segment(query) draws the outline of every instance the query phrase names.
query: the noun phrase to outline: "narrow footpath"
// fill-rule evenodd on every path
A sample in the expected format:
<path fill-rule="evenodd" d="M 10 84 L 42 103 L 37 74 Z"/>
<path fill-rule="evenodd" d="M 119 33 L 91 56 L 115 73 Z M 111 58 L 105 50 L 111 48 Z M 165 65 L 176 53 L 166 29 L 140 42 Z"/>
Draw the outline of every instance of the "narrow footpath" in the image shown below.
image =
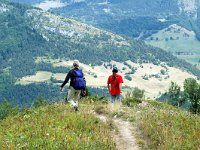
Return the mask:
<path fill-rule="evenodd" d="M 116 144 L 117 149 L 120 150 L 139 150 L 139 148 L 136 142 L 136 138 L 134 136 L 132 132 L 133 130 L 133 128 L 129 122 L 118 118 L 112 118 L 112 122 L 113 122 L 115 127 L 116 127 L 118 132 L 114 131 L 113 132 L 113 137 L 114 141 Z M 98 118 L 102 121 L 106 123 L 108 120 L 108 118 L 106 116 L 102 115 L 97 115 Z"/>

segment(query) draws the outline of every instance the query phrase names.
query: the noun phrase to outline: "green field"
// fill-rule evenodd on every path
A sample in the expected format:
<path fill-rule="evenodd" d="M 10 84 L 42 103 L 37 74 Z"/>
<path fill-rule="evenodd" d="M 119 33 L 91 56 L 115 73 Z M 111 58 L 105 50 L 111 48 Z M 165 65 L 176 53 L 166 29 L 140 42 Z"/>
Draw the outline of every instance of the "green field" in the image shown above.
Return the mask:
<path fill-rule="evenodd" d="M 188 62 L 193 64 L 197 64 L 199 62 L 200 58 L 200 41 L 197 40 L 193 31 L 190 31 L 179 26 L 175 25 L 174 26 L 170 26 L 169 28 L 164 29 L 153 35 L 147 39 L 146 38 L 146 43 L 147 43 L 154 46 L 159 47 L 167 51 L 168 51 L 182 59 L 186 60 Z M 178 52 L 191 53 L 189 54 L 179 55 L 179 56 L 175 53 Z"/>

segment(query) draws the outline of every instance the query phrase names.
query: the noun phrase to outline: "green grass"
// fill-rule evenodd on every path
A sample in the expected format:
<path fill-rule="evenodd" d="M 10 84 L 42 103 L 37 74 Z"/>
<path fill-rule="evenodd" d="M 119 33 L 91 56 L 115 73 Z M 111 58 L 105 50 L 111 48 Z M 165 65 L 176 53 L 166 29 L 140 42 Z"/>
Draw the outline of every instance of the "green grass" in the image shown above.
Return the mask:
<path fill-rule="evenodd" d="M 63 104 L 41 105 L 36 108 L 27 109 L 14 115 L 12 114 L 6 118 L 0 121 L 0 141 L 1 149 L 53 149 L 82 150 L 112 150 L 116 149 L 114 142 L 112 140 L 112 125 L 108 123 L 104 123 L 97 119 L 93 112 L 95 111 L 100 114 L 102 113 L 110 118 L 114 116 L 130 121 L 134 128 L 134 134 L 141 149 L 179 149 L 183 150 L 190 149 L 200 149 L 200 116 L 189 113 L 190 112 L 183 111 L 167 104 L 154 101 L 143 101 L 146 102 L 142 104 L 138 101 L 130 104 L 131 107 L 123 106 L 119 109 L 115 110 L 111 110 L 111 106 L 101 97 L 89 97 L 80 102 L 80 112 L 76 113 L 67 105 Z M 127 101 L 131 99 L 130 97 Z"/>
<path fill-rule="evenodd" d="M 137 140 L 138 145 L 143 149 L 150 150 L 150 149 L 155 150 L 155 149 L 164 150 L 169 150 L 173 149 L 182 150 L 196 150 L 200 149 L 200 115 L 195 115 L 172 106 L 167 104 L 148 100 L 150 101 L 143 101 L 143 103 L 139 103 L 137 102 L 131 103 L 130 107 L 124 106 L 117 112 L 108 112 L 108 109 L 103 109 L 101 105 L 101 111 L 104 110 L 108 114 L 113 114 L 118 117 L 122 118 L 131 122 L 135 130 L 134 134 Z M 136 100 L 131 100 L 130 101 L 131 97 L 124 102 L 129 101 L 131 102 Z M 128 103 L 123 103 L 126 105 Z"/>
<path fill-rule="evenodd" d="M 109 105 L 102 104 L 98 104 L 94 103 L 94 108 L 97 113 L 102 113 L 111 117 L 116 116 L 124 119 L 130 121 L 136 131 L 134 132 L 137 142 L 141 149 L 153 150 L 158 149 L 162 150 L 165 149 L 179 149 L 184 150 L 188 149 L 192 150 L 196 150 L 200 149 L 200 115 L 195 115 L 172 106 L 167 104 L 154 101 L 146 101 L 142 104 L 134 99 L 128 98 L 128 99 L 124 100 L 124 105 L 117 111 L 111 111 Z M 131 103 L 127 103 L 128 100 Z M 131 107 L 127 107 L 128 104 Z"/>
<path fill-rule="evenodd" d="M 195 54 L 196 55 L 191 55 L 185 56 L 186 55 L 177 56 L 182 59 L 183 59 L 192 64 L 197 64 L 200 58 L 200 43 L 196 38 L 194 32 L 189 31 L 185 32 L 190 36 L 188 37 L 183 37 L 184 32 L 182 30 L 180 33 L 176 33 L 162 30 L 157 33 L 153 35 L 146 40 L 146 44 L 147 43 L 153 46 L 159 47 L 165 50 L 169 51 L 173 53 L 178 52 L 191 52 Z M 170 40 L 170 38 L 171 37 L 175 40 Z M 150 40 L 150 38 L 153 38 L 153 40 Z M 178 39 L 175 38 L 179 37 L 178 38 Z M 158 38 L 158 40 L 155 39 Z M 168 40 L 165 39 L 167 38 Z"/>
<path fill-rule="evenodd" d="M 179 40 L 171 40 L 167 41 L 163 40 L 157 41 L 153 40 L 155 41 L 148 41 L 147 43 L 157 47 L 159 47 L 165 50 L 167 50 L 171 52 L 181 51 L 184 52 L 191 52 L 198 53 L 199 55 L 200 51 L 199 53 L 200 42 L 196 40 L 189 40 L 185 39 L 181 39 Z"/>
<path fill-rule="evenodd" d="M 149 101 L 148 106 L 142 107 L 137 106 L 133 107 L 131 111 L 136 112 L 140 112 L 135 115 L 135 114 L 131 117 L 135 118 L 135 122 L 139 130 L 142 132 L 143 136 L 147 138 L 148 144 L 148 149 L 180 149 L 184 150 L 189 149 L 200 149 L 200 116 L 191 114 L 191 113 L 180 110 L 167 104 L 155 102 L 156 101 Z M 130 118 L 131 114 L 129 111 L 129 116 Z"/>
<path fill-rule="evenodd" d="M 115 146 L 111 139 L 111 132 L 109 127 L 105 124 L 101 123 L 99 119 L 98 119 L 88 111 L 83 109 L 81 112 L 75 113 L 68 105 L 60 104 L 55 104 L 53 105 L 49 105 L 24 111 L 13 117 L 13 116 L 8 117 L 0 122 L 0 141 L 1 149 L 55 149 L 82 150 L 106 150 L 115 149 Z"/>
<path fill-rule="evenodd" d="M 190 63 L 194 65 L 196 65 L 197 68 L 200 69 L 200 61 L 199 63 L 200 58 L 200 54 L 198 55 L 188 55 L 190 56 L 185 55 L 177 56 L 178 58 L 186 60 Z"/>

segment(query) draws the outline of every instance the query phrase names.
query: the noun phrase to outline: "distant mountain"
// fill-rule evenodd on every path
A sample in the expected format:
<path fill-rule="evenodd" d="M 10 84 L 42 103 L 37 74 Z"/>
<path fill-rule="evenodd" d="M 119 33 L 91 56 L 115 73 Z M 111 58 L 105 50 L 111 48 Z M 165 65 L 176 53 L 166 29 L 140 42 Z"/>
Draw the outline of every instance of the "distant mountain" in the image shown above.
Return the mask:
<path fill-rule="evenodd" d="M 33 0 L 29 1 L 23 0 L 12 0 L 18 2 L 31 4 L 37 7 L 71 18 L 111 31 L 115 33 L 124 35 L 138 39 L 146 40 L 160 31 L 170 27 L 170 26 L 175 24 L 179 26 L 195 33 L 194 36 L 195 37 L 192 43 L 199 43 L 193 45 L 194 49 L 199 49 L 200 39 L 200 5 L 199 0 L 136 0 L 128 0 L 124 1 L 120 0 L 57 0 L 51 1 L 43 0 Z M 177 39 L 175 45 L 174 43 L 173 48 L 170 42 L 165 43 L 166 47 L 161 46 L 163 49 L 171 52 L 174 54 L 178 51 L 184 52 L 187 46 L 180 50 L 178 44 L 182 45 L 182 40 Z M 200 65 L 199 61 L 200 53 L 200 49 L 195 54 L 195 56 L 181 56 L 179 57 L 195 65 Z M 154 46 L 161 47 L 160 42 L 147 42 Z M 190 48 L 185 51 L 194 51 Z"/>
<path fill-rule="evenodd" d="M 146 45 L 144 42 L 117 35 L 74 20 L 66 18 L 35 8 L 15 3 L 11 3 L 1 0 L 0 7 L 0 58 L 0 98 L 16 99 L 19 98 L 30 104 L 29 99 L 32 99 L 43 93 L 46 98 L 55 98 L 59 95 L 58 88 L 57 79 L 50 75 L 50 79 L 41 81 L 44 76 L 49 76 L 49 73 L 39 74 L 40 81 L 35 84 L 33 83 L 29 85 L 21 86 L 22 78 L 26 76 L 33 75 L 40 71 L 44 71 L 54 73 L 65 73 L 71 68 L 61 65 L 55 65 L 55 60 L 61 63 L 68 60 L 78 59 L 87 66 L 96 66 L 108 64 L 105 67 L 109 66 L 109 62 L 114 61 L 124 63 L 128 60 L 137 63 L 152 63 L 156 65 L 173 66 L 190 72 L 199 77 L 200 77 L 200 71 L 191 65 L 158 48 Z M 44 61 L 45 58 L 48 61 Z"/>
<path fill-rule="evenodd" d="M 142 1 L 134 0 L 128 0 L 124 1 L 118 0 L 64 0 L 56 1 L 54 2 L 60 2 L 66 5 L 60 8 L 50 9 L 54 12 L 57 12 L 65 16 L 70 17 L 96 25 L 100 27 L 106 28 L 115 32 L 137 37 L 139 36 L 141 32 L 145 32 L 144 37 L 152 33 L 173 23 L 178 23 L 176 24 L 182 25 L 187 28 L 196 30 L 194 25 L 191 25 L 191 21 L 198 24 L 199 12 L 199 0 L 140 0 Z M 35 0 L 28 1 L 20 0 L 12 0 L 17 2 L 33 4 L 35 5 L 41 2 L 46 3 L 49 1 Z M 124 29 L 130 29 L 124 33 Z M 131 29 L 126 27 L 132 27 Z"/>

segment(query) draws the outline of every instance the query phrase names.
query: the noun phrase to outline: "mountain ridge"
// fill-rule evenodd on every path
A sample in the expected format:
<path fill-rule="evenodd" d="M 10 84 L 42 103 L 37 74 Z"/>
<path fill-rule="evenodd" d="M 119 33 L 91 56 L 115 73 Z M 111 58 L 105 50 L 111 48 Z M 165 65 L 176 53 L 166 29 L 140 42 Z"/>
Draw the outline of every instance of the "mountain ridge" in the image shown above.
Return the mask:
<path fill-rule="evenodd" d="M 70 60 L 79 59 L 82 63 L 93 66 L 97 66 L 110 61 L 114 60 L 122 63 L 128 60 L 139 63 L 153 63 L 158 65 L 163 62 L 170 66 L 174 66 L 179 68 L 183 68 L 189 72 L 193 72 L 196 76 L 200 76 L 200 71 L 194 67 L 187 63 L 158 48 L 147 45 L 142 41 L 120 36 L 104 30 L 89 26 L 71 19 L 67 19 L 29 6 L 24 6 L 19 4 L 4 2 L 8 6 L 13 8 L 6 12 L 0 15 L 1 27 L 0 57 L 1 69 L 0 93 L 1 97 L 5 97 L 7 99 L 16 99 L 17 95 L 22 95 L 30 97 L 37 96 L 44 93 L 45 89 L 44 87 L 48 87 L 46 93 L 50 96 L 55 98 L 55 95 L 59 95 L 58 91 L 56 91 L 58 85 L 54 86 L 54 80 L 48 80 L 47 82 L 28 85 L 24 86 L 18 85 L 14 86 L 18 79 L 35 74 L 39 71 L 49 71 L 55 73 L 62 73 L 67 72 L 68 68 L 61 66 L 54 67 L 50 64 L 46 63 L 36 63 L 37 57 L 44 57 L 63 60 L 70 59 Z M 37 14 L 30 14 L 34 12 Z M 26 87 L 30 87 L 27 90 Z M 11 93 L 8 91 L 14 91 Z"/>

